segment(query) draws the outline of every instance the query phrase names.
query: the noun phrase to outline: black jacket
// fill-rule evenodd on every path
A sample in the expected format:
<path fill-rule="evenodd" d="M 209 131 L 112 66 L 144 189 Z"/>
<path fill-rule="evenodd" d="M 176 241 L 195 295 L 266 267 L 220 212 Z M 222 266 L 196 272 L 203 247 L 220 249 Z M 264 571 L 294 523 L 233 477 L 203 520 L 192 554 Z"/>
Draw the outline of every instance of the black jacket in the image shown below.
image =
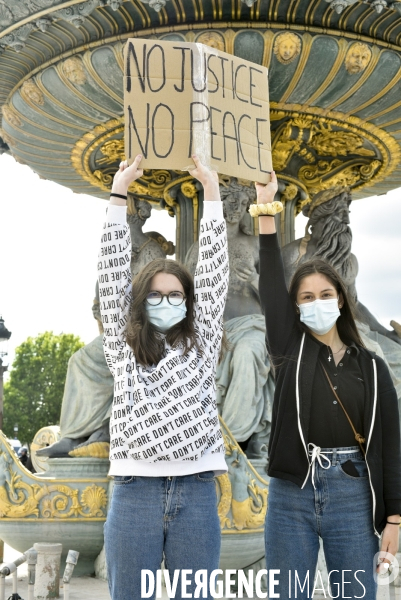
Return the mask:
<path fill-rule="evenodd" d="M 273 406 L 269 453 L 268 476 L 289 480 L 302 487 L 306 484 L 310 469 L 307 446 L 312 390 L 320 346 L 313 336 L 302 332 L 297 314 L 287 291 L 281 254 L 276 234 L 260 236 L 260 297 L 266 320 L 268 350 L 275 369 L 276 386 Z M 382 359 L 364 348 L 359 348 L 358 361 L 364 378 L 366 392 L 364 414 L 364 429 L 366 440 L 366 456 L 373 501 L 373 527 L 378 536 L 386 525 L 386 516 L 401 513 L 401 465 L 400 430 L 397 395 L 386 365 Z"/>

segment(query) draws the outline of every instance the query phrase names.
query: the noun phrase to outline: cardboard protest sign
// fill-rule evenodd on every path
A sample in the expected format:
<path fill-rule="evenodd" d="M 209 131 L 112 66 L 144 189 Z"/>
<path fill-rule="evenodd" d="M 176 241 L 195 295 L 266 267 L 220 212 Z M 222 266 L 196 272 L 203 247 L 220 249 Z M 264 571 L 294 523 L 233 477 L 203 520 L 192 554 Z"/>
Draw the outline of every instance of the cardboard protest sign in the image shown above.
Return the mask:
<path fill-rule="evenodd" d="M 272 169 L 268 93 L 268 72 L 266 68 L 202 44 L 144 39 L 129 39 L 125 47 L 124 59 L 125 67 L 124 85 L 125 153 L 130 164 L 138 153 L 144 155 L 140 167 L 152 169 L 186 170 L 193 167 L 192 154 L 197 154 L 206 165 L 220 173 L 267 184 Z"/>

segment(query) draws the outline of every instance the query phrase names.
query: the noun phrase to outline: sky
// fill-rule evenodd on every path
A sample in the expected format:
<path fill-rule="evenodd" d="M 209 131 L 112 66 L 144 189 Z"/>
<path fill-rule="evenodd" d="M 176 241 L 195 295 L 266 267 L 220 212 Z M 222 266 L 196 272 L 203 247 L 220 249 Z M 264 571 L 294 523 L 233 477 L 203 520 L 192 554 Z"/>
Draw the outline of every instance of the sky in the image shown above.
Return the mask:
<path fill-rule="evenodd" d="M 13 333 L 9 342 L 0 344 L 0 350 L 8 351 L 3 364 L 12 363 L 15 348 L 29 336 L 35 336 L 46 331 L 73 333 L 88 344 L 98 333 L 97 324 L 92 315 L 91 309 L 94 296 L 98 245 L 107 202 L 88 195 L 76 194 L 66 188 L 47 180 L 42 180 L 29 167 L 18 164 L 9 155 L 3 154 L 0 158 L 0 315 L 4 318 L 7 329 Z M 351 206 L 351 226 L 353 234 L 353 251 L 359 262 L 357 285 L 359 299 L 363 302 L 382 324 L 388 327 L 392 318 L 401 323 L 401 187 L 383 196 L 354 201 Z M 175 241 L 175 219 L 168 216 L 167 212 L 153 210 L 144 230 L 161 232 L 168 240 Z M 296 220 L 296 237 L 302 237 L 307 219 L 300 214 Z"/>

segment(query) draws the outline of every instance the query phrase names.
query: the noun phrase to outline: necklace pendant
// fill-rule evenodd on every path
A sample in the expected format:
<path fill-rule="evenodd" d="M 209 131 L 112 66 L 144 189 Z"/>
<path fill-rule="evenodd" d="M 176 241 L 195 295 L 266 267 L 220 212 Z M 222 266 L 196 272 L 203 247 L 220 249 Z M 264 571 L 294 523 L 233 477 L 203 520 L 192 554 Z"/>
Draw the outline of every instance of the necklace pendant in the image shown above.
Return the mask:
<path fill-rule="evenodd" d="M 331 360 L 331 356 L 329 356 L 328 359 L 329 363 Z"/>

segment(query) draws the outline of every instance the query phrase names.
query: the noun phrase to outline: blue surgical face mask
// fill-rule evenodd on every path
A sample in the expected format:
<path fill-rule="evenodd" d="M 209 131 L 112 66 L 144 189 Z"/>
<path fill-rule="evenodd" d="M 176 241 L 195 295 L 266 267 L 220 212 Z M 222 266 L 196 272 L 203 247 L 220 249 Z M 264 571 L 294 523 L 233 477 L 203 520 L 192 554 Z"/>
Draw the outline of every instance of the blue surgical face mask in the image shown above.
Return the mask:
<path fill-rule="evenodd" d="M 146 309 L 149 321 L 160 331 L 164 333 L 169 329 L 184 319 L 187 313 L 187 309 L 185 301 L 180 306 L 174 306 L 169 303 L 167 298 L 165 296 L 161 303 L 155 306 L 150 305 L 146 302 Z"/>
<path fill-rule="evenodd" d="M 324 335 L 333 327 L 341 313 L 338 306 L 338 298 L 333 299 L 323 300 L 319 299 L 312 302 L 297 305 L 300 311 L 300 319 L 310 330 L 318 335 Z"/>

